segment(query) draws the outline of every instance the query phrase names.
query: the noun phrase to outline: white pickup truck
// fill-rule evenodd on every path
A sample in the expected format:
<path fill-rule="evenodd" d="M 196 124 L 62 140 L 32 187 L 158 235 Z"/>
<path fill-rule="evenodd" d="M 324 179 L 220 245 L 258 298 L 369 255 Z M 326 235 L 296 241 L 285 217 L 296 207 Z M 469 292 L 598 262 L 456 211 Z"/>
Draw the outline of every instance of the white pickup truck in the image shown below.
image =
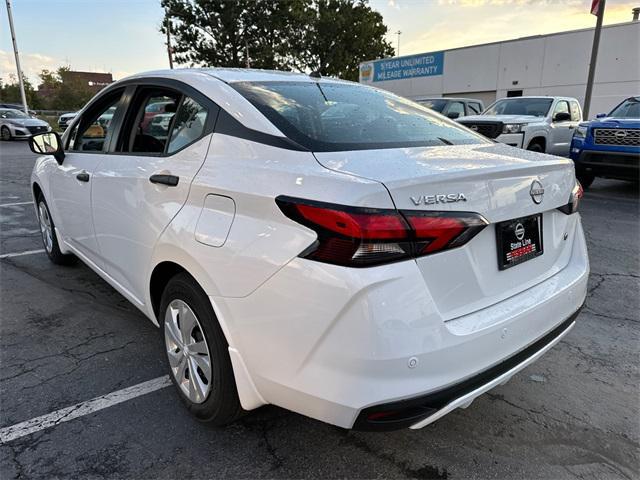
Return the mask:
<path fill-rule="evenodd" d="M 579 102 L 573 97 L 528 96 L 524 97 L 503 98 L 490 105 L 482 114 L 457 118 L 458 122 L 477 132 L 482 134 L 489 138 L 515 147 L 562 156 L 569 156 L 571 140 L 575 129 L 582 120 L 582 112 Z"/>

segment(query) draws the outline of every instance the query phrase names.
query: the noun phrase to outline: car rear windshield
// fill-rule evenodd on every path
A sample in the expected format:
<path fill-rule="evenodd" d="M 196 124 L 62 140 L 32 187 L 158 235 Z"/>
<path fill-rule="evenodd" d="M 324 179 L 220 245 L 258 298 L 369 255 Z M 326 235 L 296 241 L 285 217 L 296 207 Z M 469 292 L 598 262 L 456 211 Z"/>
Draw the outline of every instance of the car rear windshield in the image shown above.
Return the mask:
<path fill-rule="evenodd" d="M 545 117 L 549 111 L 554 100 L 546 98 L 514 98 L 512 99 L 503 99 L 499 100 L 486 109 L 482 115 L 524 115 L 540 117 Z"/>
<path fill-rule="evenodd" d="M 610 117 L 619 118 L 625 118 L 640 119 L 640 98 L 632 98 L 628 99 L 614 109 L 609 115 Z"/>
<path fill-rule="evenodd" d="M 324 82 L 238 82 L 231 85 L 258 109 L 289 138 L 311 151 L 335 151 L 424 146 L 436 146 L 486 143 L 485 139 L 432 112 L 428 109 L 410 101 L 380 90 L 355 84 Z"/>

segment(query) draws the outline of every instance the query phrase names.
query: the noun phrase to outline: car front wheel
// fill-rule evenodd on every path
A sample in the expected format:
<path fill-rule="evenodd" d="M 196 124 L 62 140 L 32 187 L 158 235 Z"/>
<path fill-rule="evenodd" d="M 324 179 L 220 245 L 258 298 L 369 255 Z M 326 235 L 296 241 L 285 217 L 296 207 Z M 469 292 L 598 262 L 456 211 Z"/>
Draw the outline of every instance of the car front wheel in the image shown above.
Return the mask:
<path fill-rule="evenodd" d="M 8 127 L 4 126 L 0 129 L 0 138 L 4 141 L 8 141 L 12 140 L 12 136 L 10 131 Z"/>
<path fill-rule="evenodd" d="M 183 272 L 170 280 L 163 293 L 160 310 L 160 320 L 172 382 L 177 388 L 179 396 L 190 412 L 201 421 L 211 422 L 217 425 L 226 425 L 239 417 L 242 412 L 238 396 L 226 339 L 220 327 L 208 297 L 191 276 Z"/>
<path fill-rule="evenodd" d="M 74 262 L 76 259 L 72 254 L 63 254 L 60 249 L 57 237 L 55 231 L 55 225 L 52 218 L 47 204 L 43 196 L 39 194 L 37 201 L 37 208 L 39 224 L 46 254 L 53 263 L 61 265 L 68 265 Z"/>

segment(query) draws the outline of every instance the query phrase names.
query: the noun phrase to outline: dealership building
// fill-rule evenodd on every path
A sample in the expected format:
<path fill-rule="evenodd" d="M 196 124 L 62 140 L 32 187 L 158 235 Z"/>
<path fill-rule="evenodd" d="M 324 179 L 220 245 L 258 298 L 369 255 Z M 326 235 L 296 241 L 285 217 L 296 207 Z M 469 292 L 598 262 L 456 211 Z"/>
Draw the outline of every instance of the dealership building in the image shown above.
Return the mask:
<path fill-rule="evenodd" d="M 497 99 L 510 96 L 535 95 L 566 96 L 576 97 L 583 105 L 594 32 L 594 28 L 589 28 L 427 53 L 369 61 L 360 64 L 360 82 L 382 88 L 414 100 L 430 97 L 468 97 L 482 100 L 486 107 Z M 640 94 L 640 22 L 632 22 L 604 26 L 602 30 L 590 112 L 591 117 L 600 112 L 607 112 L 626 97 Z"/>

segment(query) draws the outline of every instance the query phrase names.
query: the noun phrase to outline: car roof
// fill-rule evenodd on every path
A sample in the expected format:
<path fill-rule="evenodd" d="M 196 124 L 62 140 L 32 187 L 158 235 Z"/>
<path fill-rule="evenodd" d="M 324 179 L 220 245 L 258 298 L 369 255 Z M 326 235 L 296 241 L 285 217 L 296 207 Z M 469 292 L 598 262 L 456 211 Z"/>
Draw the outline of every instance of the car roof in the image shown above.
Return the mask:
<path fill-rule="evenodd" d="M 439 100 L 454 101 L 473 102 L 482 103 L 482 101 L 477 99 L 466 97 L 427 97 L 425 98 L 419 98 L 415 100 L 413 100 L 417 102 L 424 101 Z"/>
<path fill-rule="evenodd" d="M 528 99 L 548 99 L 573 100 L 577 100 L 576 98 L 572 97 L 558 96 L 554 96 L 537 95 L 533 96 L 528 96 L 508 97 L 504 97 L 496 100 L 496 101 L 501 100 L 507 100 Z"/>
<path fill-rule="evenodd" d="M 219 68 L 184 68 L 168 70 L 158 70 L 136 74 L 127 78 L 162 77 L 174 78 L 179 77 L 187 77 L 199 74 L 205 74 L 227 83 L 232 83 L 248 81 L 264 82 L 265 81 L 287 81 L 294 82 L 298 81 L 319 82 L 358 83 L 338 79 L 331 77 L 323 77 L 317 78 L 305 73 L 299 72 L 238 68 Z"/>

